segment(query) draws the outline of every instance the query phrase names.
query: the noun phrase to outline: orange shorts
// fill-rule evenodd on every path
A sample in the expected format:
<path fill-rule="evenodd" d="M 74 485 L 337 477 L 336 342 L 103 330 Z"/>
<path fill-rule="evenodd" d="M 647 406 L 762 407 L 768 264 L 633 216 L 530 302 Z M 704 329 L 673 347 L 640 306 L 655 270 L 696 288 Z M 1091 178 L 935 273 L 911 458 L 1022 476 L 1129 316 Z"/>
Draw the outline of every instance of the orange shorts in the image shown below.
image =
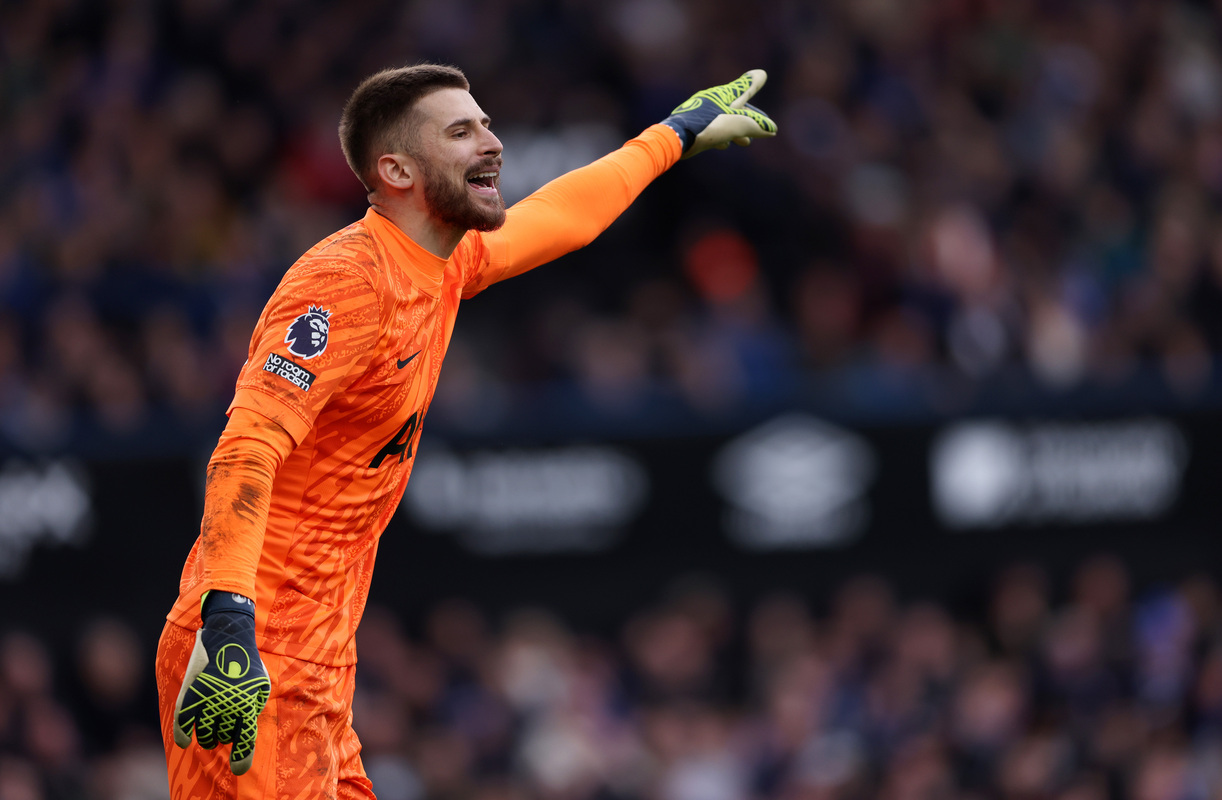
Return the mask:
<path fill-rule="evenodd" d="M 173 710 L 195 639 L 195 632 L 168 622 L 161 635 L 156 660 L 156 679 L 160 702 L 160 716 L 172 800 L 204 800 L 208 798 L 326 798 L 371 800 L 374 796 L 360 758 L 360 743 L 351 725 L 355 666 L 331 667 L 272 654 L 262 656 L 272 684 L 269 702 L 261 714 L 252 767 L 243 776 L 234 776 L 228 768 L 229 745 L 222 745 L 213 750 L 203 749 L 194 742 L 186 750 L 175 746 L 172 733 Z"/>

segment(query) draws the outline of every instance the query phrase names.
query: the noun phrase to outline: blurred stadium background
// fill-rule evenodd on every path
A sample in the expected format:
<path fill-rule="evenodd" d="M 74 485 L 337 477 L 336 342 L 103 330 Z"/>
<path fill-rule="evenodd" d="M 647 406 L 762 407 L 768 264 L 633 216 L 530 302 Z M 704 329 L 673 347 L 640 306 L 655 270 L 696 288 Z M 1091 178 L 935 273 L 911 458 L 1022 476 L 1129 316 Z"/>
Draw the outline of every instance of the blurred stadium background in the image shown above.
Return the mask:
<path fill-rule="evenodd" d="M 0 799 L 150 800 L 166 796 L 151 677 L 152 650 L 198 522 L 202 475 L 257 313 L 284 269 L 313 242 L 363 213 L 364 200 L 335 143 L 338 108 L 360 77 L 380 67 L 431 59 L 462 66 L 506 146 L 504 188 L 510 201 L 617 146 L 697 89 L 763 66 L 771 78 L 757 102 L 780 122 L 779 139 L 681 164 L 660 179 L 594 246 L 466 302 L 403 506 L 384 538 L 361 647 L 356 723 L 381 800 L 858 800 L 1206 800 L 1222 794 L 1222 641 L 1218 534 L 1222 390 L 1222 6 L 1202 0 L 463 0 L 304 2 L 297 0 L 6 0 L 0 6 Z"/>

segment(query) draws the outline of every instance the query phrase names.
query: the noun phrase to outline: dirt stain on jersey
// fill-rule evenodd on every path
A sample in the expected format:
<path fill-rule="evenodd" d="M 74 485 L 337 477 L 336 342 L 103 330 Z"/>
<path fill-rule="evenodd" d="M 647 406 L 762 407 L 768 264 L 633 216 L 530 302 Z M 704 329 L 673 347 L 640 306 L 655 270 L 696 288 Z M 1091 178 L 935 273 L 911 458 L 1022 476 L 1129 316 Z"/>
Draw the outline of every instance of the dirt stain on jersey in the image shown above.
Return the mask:
<path fill-rule="evenodd" d="M 243 481 L 239 484 L 237 493 L 232 502 L 231 507 L 234 513 L 243 521 L 250 524 L 258 523 L 266 511 L 269 500 L 266 488 L 256 483 L 248 481 Z"/>

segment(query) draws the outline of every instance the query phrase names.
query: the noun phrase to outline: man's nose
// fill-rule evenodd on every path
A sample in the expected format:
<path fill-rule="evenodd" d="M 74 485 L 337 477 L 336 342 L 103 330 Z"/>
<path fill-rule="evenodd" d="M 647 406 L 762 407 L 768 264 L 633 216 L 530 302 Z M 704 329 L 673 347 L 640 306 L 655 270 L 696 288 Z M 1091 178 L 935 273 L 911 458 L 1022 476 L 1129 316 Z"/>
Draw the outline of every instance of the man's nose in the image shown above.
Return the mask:
<path fill-rule="evenodd" d="M 500 141 L 492 131 L 488 129 L 484 129 L 485 140 L 483 144 L 483 153 L 490 155 L 498 155 L 503 151 L 503 147 Z"/>

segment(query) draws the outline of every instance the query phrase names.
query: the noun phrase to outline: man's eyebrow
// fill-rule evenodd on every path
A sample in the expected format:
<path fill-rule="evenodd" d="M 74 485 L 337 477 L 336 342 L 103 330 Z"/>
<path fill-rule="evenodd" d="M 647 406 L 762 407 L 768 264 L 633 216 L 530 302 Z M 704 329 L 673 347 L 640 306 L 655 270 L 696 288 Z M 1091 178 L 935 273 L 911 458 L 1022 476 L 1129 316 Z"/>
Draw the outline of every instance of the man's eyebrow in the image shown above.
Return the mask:
<path fill-rule="evenodd" d="M 457 127 L 469 127 L 476 123 L 474 119 L 469 117 L 456 120 L 447 125 L 445 129 L 448 130 Z M 492 119 L 487 115 L 485 115 L 478 120 L 486 127 L 490 125 Z"/>

